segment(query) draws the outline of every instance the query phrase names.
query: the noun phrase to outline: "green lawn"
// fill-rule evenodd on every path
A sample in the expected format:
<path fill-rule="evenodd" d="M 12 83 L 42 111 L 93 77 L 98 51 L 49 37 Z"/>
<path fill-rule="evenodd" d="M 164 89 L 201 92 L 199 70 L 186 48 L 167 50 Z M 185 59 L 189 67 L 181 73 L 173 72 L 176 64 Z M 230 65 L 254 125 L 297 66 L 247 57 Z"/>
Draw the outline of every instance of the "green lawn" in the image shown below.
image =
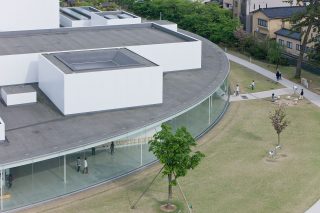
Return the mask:
<path fill-rule="evenodd" d="M 266 154 L 269 149 L 273 147 L 276 142 L 277 138 L 268 118 L 268 113 L 275 107 L 271 102 L 261 100 L 232 103 L 227 113 L 218 125 L 199 141 L 199 149 L 207 155 L 200 165 L 195 170 L 188 173 L 187 177 L 181 178 L 180 183 L 195 212 L 231 212 L 229 213 L 240 212 L 246 213 L 251 212 L 267 213 L 274 212 L 303 212 L 311 206 L 320 196 L 319 188 L 320 184 L 320 114 L 318 108 L 306 101 L 302 101 L 297 105 L 287 108 L 288 117 L 291 122 L 289 126 L 283 133 L 281 137 L 283 148 L 279 154 L 280 158 L 273 161 L 267 161 Z M 159 212 L 158 205 L 166 199 L 166 178 L 162 177 L 157 178 L 155 183 L 141 200 L 136 210 L 130 210 L 130 205 L 140 194 L 158 171 L 159 164 L 139 174 L 128 177 L 108 185 L 104 185 L 75 196 L 68 197 L 30 210 L 30 212 L 137 212 Z M 174 196 L 178 204 L 183 206 L 183 199 L 175 187 Z M 182 212 L 187 212 L 182 206 Z"/>
<path fill-rule="evenodd" d="M 233 62 L 230 62 L 231 66 L 231 71 L 229 79 L 232 92 L 236 89 L 236 84 L 239 84 L 241 93 L 248 93 L 264 91 L 275 89 L 283 88 L 283 86 L 277 82 L 272 80 L 257 73 L 241 65 L 237 64 Z M 254 80 L 256 85 L 256 87 L 253 91 L 250 87 L 252 80 Z"/>
<path fill-rule="evenodd" d="M 309 89 L 318 94 L 320 94 L 320 75 L 317 75 L 309 72 L 305 70 L 302 70 L 302 72 L 301 76 L 306 79 L 311 81 L 309 84 Z M 279 70 L 283 73 L 282 74 L 283 77 L 288 79 L 297 83 L 300 83 L 300 81 L 294 78 L 295 71 L 295 67 L 293 66 L 279 66 Z M 270 64 L 269 63 L 253 59 L 252 58 L 251 62 L 271 71 L 275 72 L 276 68 L 276 65 Z M 238 52 L 230 50 L 227 51 L 227 52 L 234 55 L 246 60 L 249 60 L 249 57 L 242 54 Z"/>

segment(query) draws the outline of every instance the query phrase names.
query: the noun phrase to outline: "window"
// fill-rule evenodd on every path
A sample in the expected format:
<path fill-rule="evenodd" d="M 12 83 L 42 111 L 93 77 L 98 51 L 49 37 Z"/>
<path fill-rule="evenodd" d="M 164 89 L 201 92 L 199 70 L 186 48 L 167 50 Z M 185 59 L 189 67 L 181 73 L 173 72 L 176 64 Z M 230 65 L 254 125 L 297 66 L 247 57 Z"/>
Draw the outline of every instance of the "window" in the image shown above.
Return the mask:
<path fill-rule="evenodd" d="M 292 49 L 292 42 L 287 41 L 287 48 L 288 48 Z"/>
<path fill-rule="evenodd" d="M 238 7 L 238 3 L 239 2 L 235 1 L 235 7 Z"/>
<path fill-rule="evenodd" d="M 301 50 L 301 45 L 297 44 L 296 45 L 296 50 L 300 50 L 299 51 Z"/>
<path fill-rule="evenodd" d="M 262 19 L 258 19 L 258 24 L 259 26 L 268 27 L 268 25 L 267 21 Z"/>
<path fill-rule="evenodd" d="M 279 40 L 279 44 L 282 46 L 284 46 L 284 40 L 280 39 Z"/>

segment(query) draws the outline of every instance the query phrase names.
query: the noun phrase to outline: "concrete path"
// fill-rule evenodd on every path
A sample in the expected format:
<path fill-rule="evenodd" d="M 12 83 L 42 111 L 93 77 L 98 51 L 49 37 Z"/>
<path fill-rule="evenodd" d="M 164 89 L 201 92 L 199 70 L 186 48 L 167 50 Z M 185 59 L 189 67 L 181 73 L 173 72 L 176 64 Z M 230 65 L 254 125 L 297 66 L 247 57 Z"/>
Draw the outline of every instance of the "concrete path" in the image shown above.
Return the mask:
<path fill-rule="evenodd" d="M 234 62 L 244 66 L 258 73 L 271 79 L 272 79 L 276 80 L 275 75 L 276 74 L 259 66 L 249 62 L 250 61 L 245 60 L 233 55 L 226 53 L 226 54 L 229 59 L 230 60 Z M 304 90 L 304 97 L 314 104 L 320 107 L 320 95 L 317 94 L 293 82 L 283 78 L 278 82 L 283 85 L 285 85 L 284 86 L 293 90 L 293 86 L 295 85 L 299 88 L 298 89 L 299 94 L 302 87 Z"/>
<path fill-rule="evenodd" d="M 272 93 L 274 93 L 276 97 L 279 96 L 290 94 L 290 95 L 293 94 L 293 90 L 288 88 L 284 88 L 282 89 L 271 90 L 260 92 L 254 93 L 240 94 L 239 96 L 235 96 L 235 95 L 230 96 L 230 102 L 238 101 L 251 100 L 258 99 L 271 98 Z"/>
<path fill-rule="evenodd" d="M 244 66 L 258 73 L 271 79 L 275 79 L 275 73 L 274 73 L 259 66 L 249 62 L 250 61 L 245 60 L 233 55 L 226 53 L 227 57 L 232 61 L 239 64 Z M 283 78 L 278 82 L 281 84 L 285 86 L 290 89 L 291 89 L 291 94 L 293 91 L 293 87 L 295 84 L 298 88 L 298 93 L 302 87 L 304 90 L 304 97 L 317 106 L 320 107 L 320 95 L 317 94 L 293 82 Z M 305 213 L 319 213 L 320 211 L 320 200 L 318 200 L 312 207 L 308 209 Z M 269 96 L 270 98 L 270 91 L 267 91 Z M 261 97 L 265 95 L 264 94 L 260 94 L 257 96 L 261 95 Z M 255 95 L 258 93 L 255 93 L 251 95 Z M 277 95 L 276 92 L 275 95 Z"/>

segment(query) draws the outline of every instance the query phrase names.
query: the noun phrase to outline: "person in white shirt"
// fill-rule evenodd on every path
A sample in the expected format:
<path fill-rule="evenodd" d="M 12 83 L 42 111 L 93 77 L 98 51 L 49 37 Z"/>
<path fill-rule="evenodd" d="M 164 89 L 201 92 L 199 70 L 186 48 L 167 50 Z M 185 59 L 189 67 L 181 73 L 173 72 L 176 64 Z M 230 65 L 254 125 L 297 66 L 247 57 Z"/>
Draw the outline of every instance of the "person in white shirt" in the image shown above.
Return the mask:
<path fill-rule="evenodd" d="M 236 86 L 236 96 L 238 96 L 240 92 L 240 88 L 238 84 Z"/>
<path fill-rule="evenodd" d="M 251 89 L 254 90 L 255 88 L 255 84 L 254 79 L 251 84 Z"/>
<path fill-rule="evenodd" d="M 83 165 L 84 167 L 83 173 L 86 174 L 88 174 L 88 167 L 87 158 L 85 157 Z"/>

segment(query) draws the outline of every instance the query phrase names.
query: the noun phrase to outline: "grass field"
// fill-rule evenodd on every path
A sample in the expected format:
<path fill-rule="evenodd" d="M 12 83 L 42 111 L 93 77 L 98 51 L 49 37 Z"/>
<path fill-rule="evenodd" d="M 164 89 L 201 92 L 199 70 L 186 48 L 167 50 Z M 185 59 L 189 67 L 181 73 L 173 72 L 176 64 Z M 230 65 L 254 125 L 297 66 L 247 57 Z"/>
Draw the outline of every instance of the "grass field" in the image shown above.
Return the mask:
<path fill-rule="evenodd" d="M 320 75 L 317 75 L 309 72 L 305 70 L 302 70 L 302 72 L 301 77 L 305 78 L 310 82 L 309 85 L 309 89 L 318 94 L 320 94 Z M 294 78 L 295 71 L 295 67 L 293 66 L 279 66 L 279 70 L 281 71 L 283 77 L 294 82 L 299 83 L 300 83 L 300 80 Z M 253 59 L 252 58 L 251 62 L 271 71 L 275 72 L 276 68 L 276 65 L 271 64 L 257 60 Z M 249 60 L 249 57 L 242 54 L 238 52 L 230 50 L 228 50 L 228 53 L 232 54 L 246 60 Z"/>
<path fill-rule="evenodd" d="M 206 156 L 197 169 L 188 173 L 187 177 L 181 178 L 180 183 L 195 212 L 242 212 L 246 213 L 251 212 L 267 213 L 272 212 L 303 212 L 313 204 L 320 196 L 319 186 L 320 182 L 320 114 L 318 108 L 306 101 L 300 103 L 287 109 L 288 117 L 291 122 L 289 126 L 283 133 L 281 137 L 283 148 L 279 154 L 280 158 L 273 161 L 268 161 L 267 151 L 275 145 L 277 138 L 268 118 L 268 113 L 275 107 L 271 102 L 262 100 L 232 103 L 227 113 L 218 125 L 202 138 L 199 142 L 198 149 L 204 152 Z M 154 184 L 142 199 L 135 210 L 130 210 L 130 205 L 142 192 L 159 170 L 159 164 L 143 172 L 106 185 L 101 186 L 30 210 L 30 212 L 140 212 L 144 213 L 159 212 L 158 207 L 161 202 L 165 201 L 167 191 L 166 178 L 162 177 L 157 178 Z M 181 195 L 175 186 L 174 194 L 176 203 L 181 207 L 179 212 L 187 212 Z"/>
<path fill-rule="evenodd" d="M 230 85 L 232 92 L 235 91 L 236 85 L 237 84 L 239 84 L 240 88 L 240 93 L 248 93 L 264 91 L 275 89 L 283 88 L 283 86 L 277 82 L 272 80 L 257 73 L 243 66 L 233 62 L 230 62 L 231 66 L 231 72 L 229 77 Z M 256 87 L 253 91 L 250 87 L 252 80 L 254 80 L 256 85 Z"/>

